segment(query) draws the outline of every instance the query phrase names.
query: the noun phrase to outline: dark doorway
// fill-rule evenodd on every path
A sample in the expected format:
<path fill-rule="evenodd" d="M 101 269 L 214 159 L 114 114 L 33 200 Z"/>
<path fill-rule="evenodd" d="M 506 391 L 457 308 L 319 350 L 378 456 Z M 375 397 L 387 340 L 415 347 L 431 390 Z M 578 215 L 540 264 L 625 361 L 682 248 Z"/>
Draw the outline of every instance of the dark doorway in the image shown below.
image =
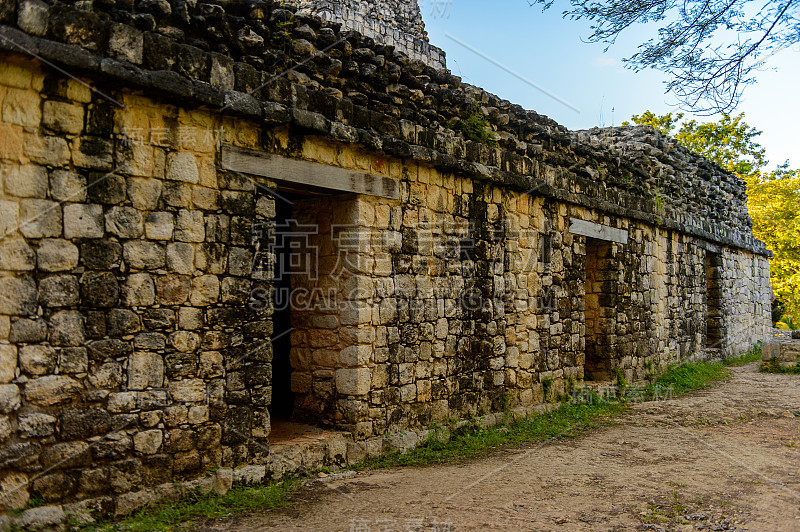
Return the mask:
<path fill-rule="evenodd" d="M 721 290 L 720 281 L 721 259 L 720 253 L 707 252 L 705 259 L 706 285 L 706 349 L 721 349 L 723 334 L 721 304 Z"/>
<path fill-rule="evenodd" d="M 612 379 L 612 369 L 611 364 L 612 354 L 611 337 L 614 333 L 615 315 L 616 310 L 614 286 L 615 282 L 611 256 L 611 243 L 587 237 L 586 243 L 585 310 L 585 352 L 584 375 L 585 380 L 600 381 L 608 381 Z"/>
<path fill-rule="evenodd" d="M 272 343 L 273 354 L 272 365 L 272 400 L 269 409 L 272 420 L 289 420 L 294 412 L 295 397 L 291 389 L 291 375 L 293 370 L 290 360 L 292 327 L 290 297 L 292 288 L 291 262 L 292 256 L 292 247 L 291 222 L 294 218 L 293 199 L 282 194 L 275 202 L 276 211 L 274 241 L 273 303 L 274 307 Z"/>

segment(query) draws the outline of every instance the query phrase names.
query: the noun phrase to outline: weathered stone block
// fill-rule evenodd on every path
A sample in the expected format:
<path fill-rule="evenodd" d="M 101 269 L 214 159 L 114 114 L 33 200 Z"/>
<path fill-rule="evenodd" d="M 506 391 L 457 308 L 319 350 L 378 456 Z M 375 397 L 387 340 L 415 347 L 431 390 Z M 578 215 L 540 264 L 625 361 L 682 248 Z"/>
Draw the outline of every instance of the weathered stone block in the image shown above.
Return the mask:
<path fill-rule="evenodd" d="M 339 361 L 342 365 L 351 367 L 362 366 L 366 366 L 370 361 L 373 350 L 372 346 L 364 345 L 360 345 L 358 346 L 348 346 L 341 350 L 339 354 Z"/>
<path fill-rule="evenodd" d="M 191 406 L 188 411 L 187 421 L 191 424 L 197 425 L 198 424 L 207 422 L 209 419 L 209 407 L 206 405 L 199 405 L 197 406 Z"/>
<path fill-rule="evenodd" d="M 19 229 L 19 204 L 15 201 L 0 200 L 0 234 L 5 235 L 10 235 L 16 233 Z"/>
<path fill-rule="evenodd" d="M 113 24 L 110 29 L 109 35 L 108 46 L 112 56 L 116 58 L 136 64 L 141 64 L 143 52 L 143 33 L 126 24 Z"/>
<path fill-rule="evenodd" d="M 109 394 L 107 406 L 110 413 L 122 413 L 129 412 L 135 408 L 136 408 L 136 392 L 118 392 Z"/>
<path fill-rule="evenodd" d="M 36 262 L 36 256 L 34 252 L 28 244 L 25 239 L 21 238 L 6 237 L 0 241 L 0 270 L 15 271 L 29 271 L 34 269 Z"/>
<path fill-rule="evenodd" d="M 47 196 L 48 181 L 46 168 L 38 165 L 24 165 L 20 166 L 12 166 L 6 174 L 4 182 L 5 193 L 22 198 L 36 198 L 43 199 Z"/>
<path fill-rule="evenodd" d="M 41 455 L 42 464 L 47 468 L 58 469 L 67 469 L 84 466 L 88 466 L 91 462 L 91 451 L 88 443 L 84 442 L 69 442 L 56 444 L 44 450 Z"/>
<path fill-rule="evenodd" d="M 58 203 L 46 200 L 36 199 L 25 199 L 20 201 L 20 208 L 19 212 L 20 222 L 20 227 L 19 229 L 23 236 L 30 238 L 59 237 L 62 232 L 62 216 L 61 207 Z"/>
<path fill-rule="evenodd" d="M 0 413 L 8 414 L 17 410 L 20 406 L 20 394 L 19 387 L 15 384 L 2 384 L 0 387 Z"/>
<path fill-rule="evenodd" d="M 12 345 L 4 344 L 0 344 L 0 384 L 10 383 L 14 379 L 17 366 L 17 347 Z"/>
<path fill-rule="evenodd" d="M 183 242 L 203 242 L 205 239 L 205 223 L 202 211 L 198 211 L 180 210 L 177 216 L 174 232 L 174 236 L 175 240 Z"/>
<path fill-rule="evenodd" d="M 32 279 L 25 277 L 21 278 L 13 277 L 0 277 L 0 294 L 4 294 L 0 301 L 0 314 L 11 315 L 28 315 L 36 313 L 37 305 L 37 293 L 36 286 Z"/>
<path fill-rule="evenodd" d="M 232 247 L 230 250 L 228 260 L 228 270 L 230 274 L 240 276 L 249 276 L 252 274 L 253 254 L 250 250 L 244 248 Z"/>
<path fill-rule="evenodd" d="M 39 0 L 25 0 L 19 3 L 17 22 L 20 28 L 27 33 L 38 36 L 44 36 L 47 30 L 49 18 L 48 7 L 46 3 Z"/>
<path fill-rule="evenodd" d="M 102 238 L 105 228 L 103 218 L 103 209 L 101 205 L 73 204 L 64 205 L 64 236 L 69 239 L 76 238 Z"/>
<path fill-rule="evenodd" d="M 168 340 L 170 345 L 179 351 L 188 353 L 196 351 L 200 344 L 200 337 L 195 333 L 187 331 L 176 331 L 170 335 Z"/>
<path fill-rule="evenodd" d="M 24 143 L 23 147 L 25 155 L 38 164 L 56 167 L 64 166 L 68 164 L 70 159 L 70 151 L 67 142 L 62 138 L 55 136 L 43 136 L 36 134 L 23 134 Z"/>
<path fill-rule="evenodd" d="M 115 275 L 110 272 L 94 272 L 90 271 L 83 275 L 80 282 L 81 288 L 81 296 L 83 303 L 89 306 L 104 308 L 116 306 L 119 296 L 119 289 L 118 282 Z"/>
<path fill-rule="evenodd" d="M 141 213 L 137 210 L 131 207 L 124 207 L 116 206 L 111 208 L 105 216 L 106 229 L 120 238 L 138 238 L 144 234 L 144 222 Z"/>
<path fill-rule="evenodd" d="M 28 492 L 29 481 L 28 476 L 23 473 L 15 472 L 11 472 L 0 478 L 0 505 L 5 508 L 18 509 L 24 508 L 28 502 L 29 498 L 29 490 Z"/>
<path fill-rule="evenodd" d="M 60 307 L 77 305 L 80 300 L 80 293 L 78 281 L 74 276 L 68 275 L 57 275 L 43 278 L 39 284 L 39 300 L 42 305 L 48 307 Z"/>
<path fill-rule="evenodd" d="M 169 240 L 173 238 L 174 224 L 174 216 L 168 212 L 152 212 L 148 214 L 145 224 L 145 230 L 147 238 L 158 240 Z"/>
<path fill-rule="evenodd" d="M 79 133 L 83 130 L 84 124 L 84 106 L 53 100 L 45 100 L 43 104 L 42 121 L 43 126 L 62 133 L 75 134 Z"/>
<path fill-rule="evenodd" d="M 180 402 L 203 402 L 206 398 L 206 390 L 205 383 L 200 379 L 186 379 L 179 381 L 173 381 L 169 383 L 169 389 L 172 400 Z"/>
<path fill-rule="evenodd" d="M 151 211 L 156 209 L 161 195 L 163 186 L 161 180 L 155 179 L 129 178 L 127 181 L 127 194 L 134 208 Z"/>
<path fill-rule="evenodd" d="M 85 331 L 83 315 L 78 311 L 60 311 L 52 314 L 49 323 L 49 337 L 51 345 L 60 346 L 80 346 L 84 344 L 85 340 Z"/>
<path fill-rule="evenodd" d="M 130 356 L 128 371 L 128 388 L 135 390 L 144 390 L 150 387 L 158 388 L 163 385 L 164 373 L 164 367 L 163 360 L 160 355 L 153 353 L 140 351 L 136 351 Z"/>
<path fill-rule="evenodd" d="M 226 247 L 221 244 L 206 243 L 199 246 L 196 252 L 195 261 L 195 265 L 198 270 L 212 274 L 222 274 L 226 272 L 227 260 L 227 256 Z"/>
<path fill-rule="evenodd" d="M 156 291 L 159 303 L 166 305 L 178 305 L 182 304 L 188 299 L 191 285 L 190 277 L 178 275 L 159 276 L 156 280 Z"/>
<path fill-rule="evenodd" d="M 16 524 L 23 530 L 46 530 L 57 529 L 62 527 L 67 517 L 61 506 L 43 506 L 45 507 L 33 508 L 27 510 L 16 520 Z"/>
<path fill-rule="evenodd" d="M 217 351 L 205 351 L 200 353 L 199 362 L 199 376 L 205 379 L 224 376 L 223 358 L 221 353 Z"/>
<path fill-rule="evenodd" d="M 65 347 L 60 350 L 58 364 L 60 373 L 72 374 L 85 373 L 88 371 L 88 356 L 87 349 L 83 347 Z"/>
<path fill-rule="evenodd" d="M 68 401 L 81 393 L 84 390 L 80 383 L 69 377 L 52 375 L 40 377 L 29 381 L 25 386 L 24 394 L 27 401 L 40 406 L 51 406 Z"/>
<path fill-rule="evenodd" d="M 216 275 L 203 275 L 192 280 L 192 285 L 190 297 L 190 301 L 193 306 L 206 306 L 211 305 L 217 302 L 219 298 L 220 288 L 220 284 Z"/>
<path fill-rule="evenodd" d="M 48 272 L 55 272 L 71 270 L 78 265 L 79 255 L 78 248 L 70 242 L 65 240 L 51 239 L 47 239 L 40 242 L 39 248 L 37 250 L 37 264 L 39 269 Z"/>
<path fill-rule="evenodd" d="M 122 289 L 122 300 L 124 305 L 133 307 L 142 306 L 151 306 L 155 301 L 155 286 L 150 275 L 146 273 L 137 273 L 129 276 Z"/>
<path fill-rule="evenodd" d="M 19 351 L 19 362 L 21 370 L 31 375 L 43 375 L 52 373 L 55 368 L 57 360 L 57 356 L 55 351 L 52 347 L 45 345 L 27 345 L 21 347 Z"/>
<path fill-rule="evenodd" d="M 54 169 L 50 177 L 50 194 L 53 199 L 59 201 L 82 202 L 86 200 L 87 193 L 86 190 L 86 179 L 81 175 L 71 171 L 62 169 Z"/>
<path fill-rule="evenodd" d="M 164 349 L 166 345 L 166 339 L 164 335 L 160 333 L 149 332 L 147 333 L 139 333 L 134 339 L 134 348 L 139 349 L 150 349 L 155 350 Z"/>
<path fill-rule="evenodd" d="M 163 247 L 157 243 L 146 241 L 129 241 L 124 244 L 123 249 L 123 257 L 126 263 L 130 268 L 146 270 L 163 268 L 165 264 L 165 251 Z"/>
<path fill-rule="evenodd" d="M 134 450 L 140 453 L 150 455 L 158 453 L 161 447 L 163 439 L 163 434 L 161 430 L 149 430 L 136 433 L 133 438 Z"/>
<path fill-rule="evenodd" d="M 141 329 L 138 314 L 130 310 L 124 309 L 115 309 L 109 311 L 107 315 L 107 334 L 112 337 L 129 335 L 139 331 Z"/>
<path fill-rule="evenodd" d="M 122 365 L 110 359 L 88 375 L 88 379 L 91 386 L 97 389 L 110 390 L 117 389 L 124 381 Z"/>
<path fill-rule="evenodd" d="M 206 217 L 206 228 L 205 230 L 206 240 L 210 242 L 228 242 L 230 233 L 230 218 L 226 215 L 213 215 L 213 214 Z"/>
<path fill-rule="evenodd" d="M 370 390 L 370 372 L 368 368 L 341 368 L 336 370 L 335 375 L 336 388 L 339 393 L 346 395 L 366 395 Z"/>
<path fill-rule="evenodd" d="M 38 95 L 32 91 L 9 88 L 3 102 L 2 109 L 2 118 L 5 123 L 14 124 L 31 129 L 38 128 L 41 118 Z"/>
<path fill-rule="evenodd" d="M 166 169 L 166 178 L 172 180 L 186 182 L 196 184 L 199 180 L 199 174 L 196 160 L 193 154 L 186 152 L 172 152 L 167 156 Z"/>
<path fill-rule="evenodd" d="M 169 270 L 180 274 L 189 275 L 194 272 L 194 247 L 192 244 L 176 242 L 167 245 L 166 254 L 166 265 Z"/>
<path fill-rule="evenodd" d="M 195 330 L 200 329 L 203 325 L 203 313 L 202 309 L 190 307 L 183 307 L 178 310 L 178 324 L 181 329 L 188 330 Z M 187 298 L 190 284 L 187 278 Z"/>
<path fill-rule="evenodd" d="M 59 429 L 62 439 L 67 440 L 84 440 L 99 435 L 104 435 L 112 429 L 112 422 L 110 414 L 103 408 L 79 408 L 65 410 L 59 417 Z"/>
<path fill-rule="evenodd" d="M 21 437 L 26 438 L 38 438 L 50 436 L 54 434 L 56 418 L 44 413 L 29 413 L 19 415 L 19 426 L 18 430 Z"/>
<path fill-rule="evenodd" d="M 80 249 L 80 259 L 82 264 L 88 268 L 100 270 L 108 270 L 119 266 L 122 258 L 122 247 L 119 243 L 108 240 L 91 240 L 81 244 Z"/>

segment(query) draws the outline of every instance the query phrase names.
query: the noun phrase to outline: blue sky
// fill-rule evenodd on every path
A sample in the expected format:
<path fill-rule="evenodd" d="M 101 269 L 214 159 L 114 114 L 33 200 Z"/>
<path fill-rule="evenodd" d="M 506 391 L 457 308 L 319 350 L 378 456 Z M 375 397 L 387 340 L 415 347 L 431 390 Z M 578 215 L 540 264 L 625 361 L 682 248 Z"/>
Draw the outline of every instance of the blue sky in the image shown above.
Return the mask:
<path fill-rule="evenodd" d="M 591 33 L 587 22 L 563 20 L 560 14 L 566 5 L 565 0 L 557 0 L 552 9 L 542 14 L 540 6 L 529 7 L 527 0 L 419 0 L 431 43 L 446 50 L 449 69 L 466 82 L 479 86 L 503 98 L 543 114 L 572 129 L 615 125 L 647 109 L 662 114 L 676 109 L 674 97 L 664 93 L 664 75 L 656 71 L 633 72 L 623 67 L 621 60 L 635 52 L 636 46 L 655 33 L 657 26 L 640 26 L 632 29 L 604 54 L 602 45 L 583 42 Z M 748 88 L 737 112 L 745 112 L 747 123 L 763 131 L 758 141 L 766 148 L 771 168 L 787 159 L 796 167 L 800 165 L 800 138 L 796 131 L 800 121 L 800 106 L 797 101 L 800 85 L 800 44 L 774 55 L 768 69 L 759 73 L 757 84 Z M 462 45 L 459 41 L 506 66 L 522 77 L 556 97 L 548 96 Z M 696 117 L 703 122 L 719 117 Z"/>

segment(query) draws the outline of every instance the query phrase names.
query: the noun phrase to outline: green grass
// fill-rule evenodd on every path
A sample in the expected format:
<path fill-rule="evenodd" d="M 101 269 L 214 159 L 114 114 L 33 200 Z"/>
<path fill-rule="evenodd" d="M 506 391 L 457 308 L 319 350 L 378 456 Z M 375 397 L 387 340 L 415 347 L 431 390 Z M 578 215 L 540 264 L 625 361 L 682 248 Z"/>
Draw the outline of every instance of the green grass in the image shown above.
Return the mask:
<path fill-rule="evenodd" d="M 726 366 L 742 366 L 753 362 L 760 361 L 762 357 L 762 343 L 759 342 L 745 353 L 737 357 L 728 358 L 723 361 Z"/>
<path fill-rule="evenodd" d="M 700 361 L 700 362 L 672 366 L 652 384 L 645 391 L 645 398 L 659 390 L 670 389 L 674 396 L 683 395 L 692 391 L 706 388 L 718 381 L 727 379 L 730 375 L 730 370 L 721 362 Z"/>
<path fill-rule="evenodd" d="M 114 523 L 99 523 L 83 529 L 89 531 L 128 531 L 132 532 L 151 531 L 165 531 L 185 529 L 187 524 L 194 523 L 205 520 L 230 516 L 236 513 L 255 510 L 274 510 L 282 508 L 290 504 L 292 494 L 300 489 L 301 483 L 297 478 L 257 486 L 235 485 L 224 495 L 204 494 L 189 491 L 182 499 L 160 502 L 138 511 L 125 519 Z"/>
<path fill-rule="evenodd" d="M 800 369 L 797 365 L 790 367 L 783 367 L 778 363 L 777 359 L 774 358 L 770 360 L 763 362 L 760 368 L 760 371 L 765 373 L 782 374 L 800 374 Z"/>
<path fill-rule="evenodd" d="M 619 403 L 598 402 L 594 404 L 566 404 L 549 413 L 534 416 L 515 422 L 486 428 L 474 423 L 469 423 L 449 433 L 449 437 L 441 438 L 446 432 L 434 428 L 428 441 L 404 453 L 394 452 L 368 459 L 357 465 L 356 469 L 374 469 L 404 466 L 415 466 L 446 463 L 451 463 L 456 460 L 485 456 L 497 449 L 507 446 L 516 446 L 552 439 L 562 439 L 578 437 L 591 429 L 610 422 L 613 415 L 623 412 L 628 407 Z"/>

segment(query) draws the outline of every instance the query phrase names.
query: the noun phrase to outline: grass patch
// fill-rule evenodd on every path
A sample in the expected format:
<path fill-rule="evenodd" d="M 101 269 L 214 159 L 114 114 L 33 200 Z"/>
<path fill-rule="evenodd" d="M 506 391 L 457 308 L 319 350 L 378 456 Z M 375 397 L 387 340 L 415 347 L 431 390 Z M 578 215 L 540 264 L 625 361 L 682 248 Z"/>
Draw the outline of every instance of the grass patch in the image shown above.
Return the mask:
<path fill-rule="evenodd" d="M 707 388 L 718 381 L 727 379 L 730 375 L 730 370 L 721 362 L 700 361 L 698 362 L 672 366 L 645 390 L 645 397 L 656 396 L 659 391 L 670 390 L 673 396 L 684 395 L 695 390 Z"/>
<path fill-rule="evenodd" d="M 368 459 L 355 466 L 356 469 L 374 469 L 403 466 L 414 466 L 447 463 L 451 463 L 455 460 L 484 456 L 497 449 L 506 446 L 513 446 L 553 439 L 562 439 L 578 437 L 591 429 L 609 422 L 611 417 L 624 411 L 628 406 L 618 403 L 598 402 L 594 404 L 566 404 L 549 413 L 533 416 L 513 423 L 497 425 L 493 427 L 481 427 L 476 422 L 472 422 L 450 432 L 447 439 L 447 432 L 440 429 L 432 429 L 430 438 L 423 444 L 404 453 L 394 452 L 378 457 Z"/>
<path fill-rule="evenodd" d="M 737 357 L 726 358 L 723 363 L 727 366 L 742 366 L 753 362 L 760 361 L 762 357 L 762 342 L 759 342 L 745 353 Z"/>
<path fill-rule="evenodd" d="M 800 368 L 796 363 L 795 366 L 785 367 L 781 366 L 776 358 L 773 358 L 768 361 L 764 361 L 761 366 L 760 371 L 765 373 L 782 374 L 800 374 Z"/>
<path fill-rule="evenodd" d="M 300 489 L 301 481 L 295 478 L 258 486 L 234 485 L 224 496 L 211 493 L 203 494 L 189 490 L 180 500 L 162 501 L 143 509 L 120 521 L 113 523 L 100 523 L 82 529 L 89 531 L 123 531 L 138 532 L 158 530 L 165 531 L 187 528 L 186 524 L 205 520 L 231 516 L 236 513 L 257 510 L 275 510 L 287 506 L 291 501 L 291 495 Z"/>

